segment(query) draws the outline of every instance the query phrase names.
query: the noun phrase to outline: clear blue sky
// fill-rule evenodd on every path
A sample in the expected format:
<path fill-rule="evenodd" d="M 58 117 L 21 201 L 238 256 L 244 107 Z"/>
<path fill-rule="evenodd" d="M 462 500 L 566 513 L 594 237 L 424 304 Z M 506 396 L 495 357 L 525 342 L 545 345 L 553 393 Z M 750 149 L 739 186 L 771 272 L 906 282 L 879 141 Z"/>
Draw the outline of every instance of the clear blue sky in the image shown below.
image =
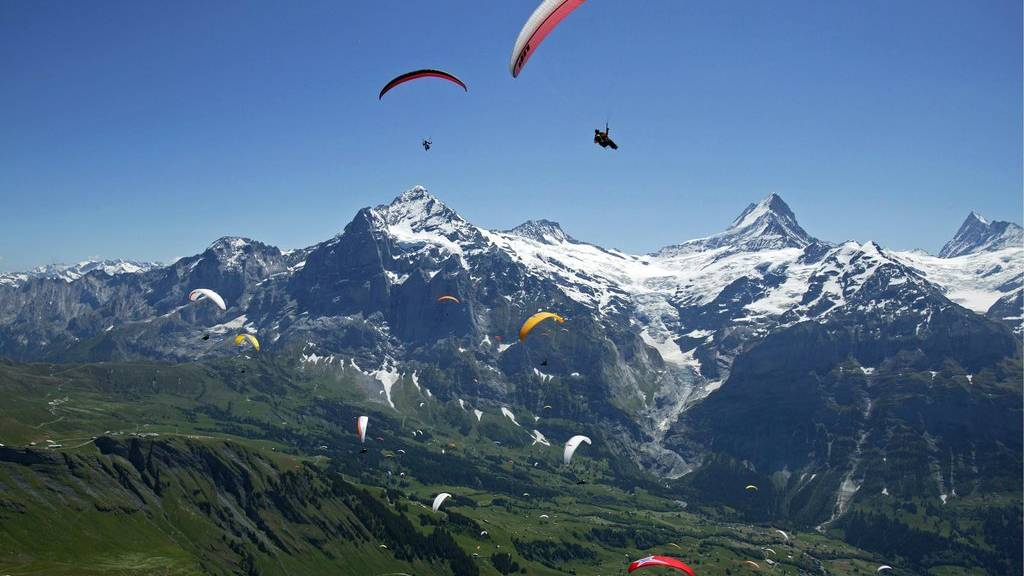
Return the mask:
<path fill-rule="evenodd" d="M 479 226 L 507 229 L 528 218 L 556 219 L 577 238 L 632 251 L 645 251 L 721 230 L 749 202 L 776 191 L 791 205 L 807 231 L 826 240 L 873 239 L 888 247 L 938 249 L 973 208 L 992 218 L 1020 221 L 1022 206 L 1022 14 L 1019 0 L 744 0 L 590 0 L 546 40 L 518 79 L 511 79 L 507 64 L 514 38 L 538 0 L 469 0 L 88 2 L 9 0 L 0 4 L 0 270 L 18 270 L 48 262 L 107 257 L 159 260 L 197 253 L 220 235 L 244 235 L 286 248 L 309 245 L 338 233 L 361 206 L 380 204 L 420 183 Z M 445 67 L 469 83 L 469 94 L 438 80 L 400 87 L 379 103 L 376 92 L 393 75 L 419 67 Z M 621 148 L 616 154 L 592 145 L 592 130 L 607 120 Z M 436 148 L 424 154 L 418 142 L 431 135 Z"/>

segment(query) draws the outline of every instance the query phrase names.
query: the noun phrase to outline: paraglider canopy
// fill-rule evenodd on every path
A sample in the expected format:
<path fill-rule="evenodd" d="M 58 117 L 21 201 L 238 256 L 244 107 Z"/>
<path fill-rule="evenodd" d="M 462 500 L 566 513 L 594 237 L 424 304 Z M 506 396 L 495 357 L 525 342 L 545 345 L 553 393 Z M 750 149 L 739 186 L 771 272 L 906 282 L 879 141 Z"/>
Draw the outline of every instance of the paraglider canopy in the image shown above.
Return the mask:
<path fill-rule="evenodd" d="M 891 566 L 887 565 L 881 565 L 876 569 L 876 573 L 880 573 L 884 571 L 890 571 L 894 569 Z"/>
<path fill-rule="evenodd" d="M 456 304 L 460 304 L 459 299 L 454 296 L 450 295 L 444 295 L 437 298 L 436 303 L 447 302 L 451 302 Z"/>
<path fill-rule="evenodd" d="M 748 560 L 744 563 L 751 566 L 755 569 L 759 569 L 760 567 L 757 563 L 751 560 Z"/>
<path fill-rule="evenodd" d="M 235 345 L 242 345 L 247 342 L 252 346 L 254 350 L 258 352 L 260 349 L 260 344 L 256 337 L 252 335 L 247 333 L 235 335 L 234 341 Z"/>
<path fill-rule="evenodd" d="M 581 443 L 585 443 L 588 445 L 592 445 L 590 438 L 582 435 L 576 435 L 566 442 L 563 455 L 563 460 L 565 465 L 569 464 L 575 452 Z"/>
<path fill-rule="evenodd" d="M 442 504 L 445 500 L 451 497 L 450 493 L 443 492 L 438 494 L 433 501 L 432 507 L 432 511 L 437 512 Z"/>
<path fill-rule="evenodd" d="M 396 86 L 415 80 L 425 78 L 437 78 L 451 82 L 461 87 L 468 92 L 468 89 L 465 83 L 455 76 L 445 71 L 433 69 L 420 69 L 402 74 L 389 81 L 381 90 L 379 94 L 379 101 L 388 92 Z"/>
<path fill-rule="evenodd" d="M 565 322 L 564 318 L 556 314 L 549 312 L 538 312 L 528 318 L 520 328 L 518 337 L 520 341 L 525 340 L 526 336 L 540 323 L 549 318 L 560 324 Z"/>
<path fill-rule="evenodd" d="M 368 416 L 359 416 L 357 420 L 357 433 L 360 443 L 364 443 L 368 424 Z"/>
<path fill-rule="evenodd" d="M 693 570 L 688 566 L 679 560 L 675 558 L 664 556 L 652 555 L 635 561 L 630 564 L 627 571 L 631 573 L 637 570 L 649 568 L 660 567 L 670 568 L 682 571 L 690 576 L 695 576 Z"/>
<path fill-rule="evenodd" d="M 510 71 L 513 77 L 517 77 L 529 59 L 550 32 L 562 22 L 570 13 L 581 5 L 586 0 L 544 0 L 534 11 L 521 30 L 515 42 L 510 61 Z"/>
<path fill-rule="evenodd" d="M 226 304 L 222 297 L 217 293 L 212 290 L 204 288 L 199 288 L 191 291 L 188 296 L 189 301 L 194 302 L 199 302 L 204 300 L 208 300 L 212 302 L 223 311 L 226 310 Z"/>
<path fill-rule="evenodd" d="M 758 487 L 754 485 L 748 485 L 745 487 L 745 491 L 753 493 L 758 491 Z"/>

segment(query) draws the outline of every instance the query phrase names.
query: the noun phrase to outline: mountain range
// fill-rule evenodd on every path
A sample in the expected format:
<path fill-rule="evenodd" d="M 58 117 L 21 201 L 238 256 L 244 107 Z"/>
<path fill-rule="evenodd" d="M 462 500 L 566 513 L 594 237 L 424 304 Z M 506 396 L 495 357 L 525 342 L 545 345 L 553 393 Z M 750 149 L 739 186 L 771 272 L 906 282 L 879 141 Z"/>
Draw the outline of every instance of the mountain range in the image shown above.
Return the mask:
<path fill-rule="evenodd" d="M 826 531 L 846 517 L 870 526 L 866 510 L 921 498 L 940 506 L 954 498 L 1013 489 L 1021 468 L 1020 377 L 1024 251 L 1020 226 L 971 215 L 939 255 L 886 249 L 874 242 L 819 240 L 803 229 L 782 198 L 774 193 L 744 209 L 724 232 L 643 254 L 631 254 L 574 239 L 556 223 L 541 218 L 502 232 L 475 226 L 421 187 L 411 188 L 388 204 L 360 210 L 339 235 L 313 246 L 287 251 L 246 238 L 222 237 L 203 252 L 164 266 L 118 261 L 0 276 L 0 356 L 27 362 L 201 361 L 240 354 L 228 337 L 244 330 L 260 338 L 263 354 L 295 359 L 306 371 L 357 380 L 369 401 L 400 414 L 431 398 L 488 413 L 540 414 L 549 405 L 552 415 L 601 427 L 612 452 L 663 478 L 685 480 L 686 490 L 759 518 L 783 518 Z M 565 325 L 543 325 L 522 342 L 515 337 L 522 321 L 537 310 L 555 311 L 567 319 Z M 735 483 L 757 483 L 774 494 L 754 505 L 720 487 Z M 193 288 L 213 288 L 227 301 L 227 311 L 186 299 Z M 437 302 L 441 295 L 454 295 L 460 303 Z"/>

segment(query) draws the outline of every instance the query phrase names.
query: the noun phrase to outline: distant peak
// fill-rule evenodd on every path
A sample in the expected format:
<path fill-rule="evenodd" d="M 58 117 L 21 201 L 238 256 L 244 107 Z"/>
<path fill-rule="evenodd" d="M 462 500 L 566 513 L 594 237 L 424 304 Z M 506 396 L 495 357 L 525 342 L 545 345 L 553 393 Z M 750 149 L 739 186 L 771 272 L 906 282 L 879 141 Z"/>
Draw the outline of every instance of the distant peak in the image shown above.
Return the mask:
<path fill-rule="evenodd" d="M 988 225 L 989 221 L 981 214 L 976 211 L 971 211 L 966 220 L 965 224 L 971 220 L 975 220 L 983 224 Z"/>
<path fill-rule="evenodd" d="M 208 249 L 216 251 L 235 251 L 240 250 L 253 242 L 252 240 L 247 238 L 234 236 L 225 236 L 218 239 L 211 244 Z"/>
<path fill-rule="evenodd" d="M 465 223 L 464 219 L 457 213 L 444 204 L 440 199 L 429 193 L 425 187 L 417 185 L 397 196 L 390 204 L 378 206 L 372 211 L 389 225 L 406 223 L 414 230 L 426 228 L 431 228 L 448 223 Z"/>
<path fill-rule="evenodd" d="M 1024 229 L 1015 223 L 1003 221 L 989 221 L 976 211 L 972 211 L 963 222 L 956 234 L 940 251 L 939 256 L 948 258 L 981 252 L 990 252 L 1012 247 L 1024 247 Z"/>
<path fill-rule="evenodd" d="M 732 230 L 748 227 L 756 224 L 758 220 L 768 215 L 774 215 L 796 224 L 796 217 L 790 208 L 778 194 L 774 193 L 770 194 L 757 203 L 752 203 L 734 220 L 729 229 Z"/>
<path fill-rule="evenodd" d="M 727 248 L 733 251 L 755 251 L 788 248 L 803 248 L 818 241 L 807 233 L 799 224 L 793 212 L 778 194 L 771 193 L 758 202 L 749 204 L 724 232 L 708 237 L 689 241 L 682 244 L 662 249 L 661 254 L 674 254 L 713 249 Z"/>
<path fill-rule="evenodd" d="M 559 223 L 545 219 L 529 220 L 506 232 L 514 235 L 527 238 L 546 243 L 553 244 L 564 242 L 575 242 L 575 240 L 563 231 Z"/>
<path fill-rule="evenodd" d="M 413 202 L 431 200 L 438 201 L 435 197 L 429 193 L 425 187 L 421 185 L 416 185 L 401 194 L 392 201 L 391 205 Z"/>
<path fill-rule="evenodd" d="M 147 271 L 158 267 L 158 263 L 135 261 L 117 258 L 118 259 L 103 259 L 82 261 L 75 264 L 50 264 L 37 267 L 25 273 L 25 277 L 40 278 L 61 279 L 69 282 L 77 279 L 93 271 L 101 271 L 110 276 L 129 273 L 138 273 Z"/>

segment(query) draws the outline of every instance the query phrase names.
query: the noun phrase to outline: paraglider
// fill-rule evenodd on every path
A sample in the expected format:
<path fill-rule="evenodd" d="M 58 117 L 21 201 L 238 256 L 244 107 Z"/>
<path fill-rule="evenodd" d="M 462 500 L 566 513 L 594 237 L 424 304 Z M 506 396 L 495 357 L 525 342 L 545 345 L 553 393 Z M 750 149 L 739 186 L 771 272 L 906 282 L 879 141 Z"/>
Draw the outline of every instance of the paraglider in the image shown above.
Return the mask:
<path fill-rule="evenodd" d="M 212 290 L 204 288 L 199 288 L 191 291 L 188 296 L 189 302 L 200 302 L 206 300 L 213 302 L 222 311 L 226 310 L 226 304 L 222 297 L 217 293 Z"/>
<path fill-rule="evenodd" d="M 539 324 L 545 320 L 551 319 L 560 324 L 565 322 L 564 318 L 556 314 L 549 312 L 538 312 L 527 319 L 521 327 L 519 331 L 519 340 L 521 341 L 525 340 L 526 336 Z"/>
<path fill-rule="evenodd" d="M 468 92 L 468 89 L 465 83 L 455 76 L 445 71 L 433 69 L 421 69 L 402 74 L 389 81 L 381 90 L 379 94 L 379 101 L 388 92 L 397 86 L 407 82 L 423 78 L 437 78 L 451 82 L 461 87 Z"/>
<path fill-rule="evenodd" d="M 695 576 L 693 570 L 688 566 L 679 560 L 675 558 L 664 556 L 652 555 L 635 561 L 630 564 L 627 570 L 628 574 L 641 569 L 660 567 L 676 569 L 690 576 Z"/>
<path fill-rule="evenodd" d="M 754 493 L 758 492 L 758 487 L 754 485 L 747 485 L 745 488 L 746 491 L 750 493 Z"/>
<path fill-rule="evenodd" d="M 891 566 L 887 565 L 880 565 L 876 570 L 876 574 L 885 571 L 890 571 L 894 569 Z"/>
<path fill-rule="evenodd" d="M 751 560 L 747 560 L 746 562 L 745 560 L 745 564 L 752 566 L 755 570 L 759 570 L 760 566 L 755 562 Z"/>
<path fill-rule="evenodd" d="M 368 416 L 359 416 L 357 422 L 357 433 L 360 443 L 365 443 L 365 439 L 368 423 Z"/>
<path fill-rule="evenodd" d="M 609 136 L 609 129 L 606 122 L 606 127 L 603 132 L 599 129 L 595 129 L 594 142 L 604 148 L 610 148 L 614 150 L 618 149 L 617 145 Z"/>
<path fill-rule="evenodd" d="M 776 533 L 777 532 L 784 538 L 787 543 L 790 539 L 789 535 L 785 532 L 779 529 L 776 529 Z"/>
<path fill-rule="evenodd" d="M 767 554 L 772 554 L 770 555 L 775 556 L 777 555 L 775 551 L 773 549 L 769 548 L 765 547 L 767 548 L 763 548 L 763 551 Z"/>
<path fill-rule="evenodd" d="M 575 452 L 581 443 L 585 443 L 588 445 L 593 445 L 589 437 L 581 435 L 576 435 L 566 442 L 563 454 L 563 460 L 565 465 L 569 464 Z"/>
<path fill-rule="evenodd" d="M 429 139 L 426 139 L 422 140 L 421 144 L 425 151 L 429 151 L 432 145 L 432 141 Z"/>
<path fill-rule="evenodd" d="M 247 342 L 251 345 L 254 350 L 258 352 L 260 349 L 260 344 L 256 337 L 252 335 L 247 333 L 239 334 L 233 339 L 236 346 L 240 346 Z"/>
<path fill-rule="evenodd" d="M 460 304 L 460 300 L 454 296 L 450 295 L 444 295 L 437 298 L 436 303 L 447 302 L 451 302 L 456 304 Z"/>
<path fill-rule="evenodd" d="M 437 512 L 442 504 L 445 500 L 451 497 L 450 493 L 443 492 L 438 494 L 433 501 L 432 507 L 432 511 Z"/>
<path fill-rule="evenodd" d="M 564 20 L 570 13 L 581 5 L 586 0 L 544 0 L 534 11 L 520 32 L 515 42 L 510 61 L 510 71 L 513 77 L 517 77 L 529 59 L 550 32 Z"/>

